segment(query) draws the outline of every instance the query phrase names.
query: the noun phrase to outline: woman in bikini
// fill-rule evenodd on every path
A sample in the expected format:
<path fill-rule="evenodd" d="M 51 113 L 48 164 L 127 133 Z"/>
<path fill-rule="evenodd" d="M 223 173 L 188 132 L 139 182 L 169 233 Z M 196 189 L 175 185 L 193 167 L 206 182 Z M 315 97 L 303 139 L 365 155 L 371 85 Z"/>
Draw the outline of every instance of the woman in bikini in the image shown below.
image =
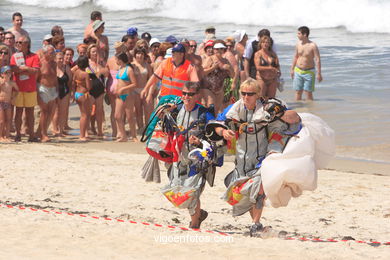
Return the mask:
<path fill-rule="evenodd" d="M 116 76 L 118 72 L 119 68 L 119 66 L 116 61 L 116 58 L 117 57 L 113 56 L 109 58 L 107 62 L 106 67 L 109 72 L 109 74 L 106 83 L 106 94 L 109 100 L 109 101 L 111 108 L 110 118 L 112 131 L 112 137 L 117 137 L 117 127 L 115 117 L 116 95 L 116 89 L 117 81 Z M 114 44 L 115 54 L 117 54 L 121 52 L 126 52 L 126 48 L 123 42 L 117 42 Z"/>
<path fill-rule="evenodd" d="M 89 59 L 89 65 L 86 71 L 90 74 L 91 82 L 91 88 L 90 92 L 92 104 L 95 105 L 91 115 L 91 131 L 95 134 L 96 132 L 94 123 L 96 118 L 97 126 L 97 134 L 99 138 L 103 138 L 103 121 L 104 117 L 103 104 L 104 92 L 105 94 L 104 78 L 108 76 L 108 70 L 104 67 L 99 64 L 98 59 L 98 53 L 96 44 L 91 44 L 87 50 L 87 55 Z"/>
<path fill-rule="evenodd" d="M 137 120 L 138 130 L 142 131 L 148 120 L 153 110 L 153 103 L 146 104 L 141 102 L 140 94 L 146 84 L 148 80 L 152 75 L 152 69 L 151 65 L 147 61 L 147 53 L 145 49 L 136 48 L 134 51 L 135 58 L 132 63 L 137 81 L 137 86 L 132 93 L 132 98 L 134 98 L 136 118 Z"/>
<path fill-rule="evenodd" d="M 64 64 L 64 52 L 56 52 L 56 62 L 57 66 L 56 70 L 57 72 L 58 88 L 59 86 L 58 92 L 59 92 L 56 111 L 53 118 L 53 127 L 57 130 L 55 136 L 64 137 L 65 124 L 67 119 L 67 110 L 69 106 L 69 100 L 72 78 L 72 73 L 69 67 Z"/>
<path fill-rule="evenodd" d="M 129 62 L 127 54 L 123 52 L 116 54 L 117 65 L 120 67 L 116 76 L 117 81 L 116 92 L 117 97 L 116 100 L 115 117 L 117 125 L 118 133 L 118 137 L 117 142 L 124 142 L 128 141 L 127 135 L 125 129 L 124 116 L 125 114 L 130 128 L 130 136 L 131 140 L 135 142 L 138 141 L 136 134 L 136 126 L 134 118 L 135 114 L 134 107 L 134 99 L 132 98 L 130 93 L 137 87 L 137 83 L 135 75 L 132 66 Z"/>
<path fill-rule="evenodd" d="M 257 79 L 261 87 L 261 94 L 263 97 L 274 98 L 276 94 L 276 92 L 278 85 L 278 79 L 281 75 L 280 70 L 280 66 L 278 58 L 276 54 L 272 49 L 272 42 L 270 36 L 264 36 L 260 39 L 259 46 L 259 50 L 255 54 L 254 61 L 257 71 L 256 79 Z"/>
<path fill-rule="evenodd" d="M 89 93 L 91 89 L 91 85 L 90 74 L 85 71 L 89 65 L 87 57 L 80 57 L 77 62 L 77 69 L 74 70 L 73 85 L 75 88 L 74 95 L 74 99 L 75 99 L 79 107 L 81 115 L 80 118 L 80 141 L 88 141 L 88 124 L 90 120 L 91 110 L 91 105 Z"/>

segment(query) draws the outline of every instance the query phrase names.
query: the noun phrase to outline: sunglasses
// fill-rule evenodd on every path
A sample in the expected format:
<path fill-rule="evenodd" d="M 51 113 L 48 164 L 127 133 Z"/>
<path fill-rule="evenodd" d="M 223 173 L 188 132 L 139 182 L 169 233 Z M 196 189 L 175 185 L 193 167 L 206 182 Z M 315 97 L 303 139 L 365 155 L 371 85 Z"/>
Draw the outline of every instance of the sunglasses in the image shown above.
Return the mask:
<path fill-rule="evenodd" d="M 189 45 L 189 47 L 194 48 L 198 47 L 196 46 L 198 45 Z"/>
<path fill-rule="evenodd" d="M 225 45 L 227 48 L 232 47 L 234 46 L 232 45 Z"/>
<path fill-rule="evenodd" d="M 182 95 L 185 96 L 190 96 L 191 97 L 197 94 L 198 93 L 192 92 L 184 92 L 183 90 Z"/>
<path fill-rule="evenodd" d="M 9 53 L 10 52 L 4 51 L 0 51 L 0 54 L 8 55 Z"/>
<path fill-rule="evenodd" d="M 252 96 L 256 95 L 256 92 L 245 92 L 241 91 L 241 95 L 244 96 Z"/>
<path fill-rule="evenodd" d="M 27 41 L 17 41 L 14 43 L 19 44 L 27 43 Z"/>
<path fill-rule="evenodd" d="M 5 37 L 5 40 L 13 40 L 15 38 L 13 37 Z"/>

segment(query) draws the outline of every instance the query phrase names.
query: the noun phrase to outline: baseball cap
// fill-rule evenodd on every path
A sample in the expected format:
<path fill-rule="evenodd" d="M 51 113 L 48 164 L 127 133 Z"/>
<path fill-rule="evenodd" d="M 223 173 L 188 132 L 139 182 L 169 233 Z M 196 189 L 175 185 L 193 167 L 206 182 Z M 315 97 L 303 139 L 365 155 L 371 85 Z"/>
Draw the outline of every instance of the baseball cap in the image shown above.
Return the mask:
<path fill-rule="evenodd" d="M 214 41 L 213 40 L 209 40 L 205 43 L 204 48 L 204 49 L 208 47 L 212 47 L 214 45 Z"/>
<path fill-rule="evenodd" d="M 152 37 L 151 37 L 150 33 L 146 32 L 145 32 L 141 35 L 141 39 L 150 40 L 151 40 Z"/>
<path fill-rule="evenodd" d="M 45 41 L 51 40 L 53 36 L 50 34 L 46 34 L 43 39 Z"/>
<path fill-rule="evenodd" d="M 156 43 L 162 43 L 156 38 L 152 38 L 149 43 L 150 47 L 151 46 Z"/>
<path fill-rule="evenodd" d="M 184 45 L 180 43 L 177 44 L 172 48 L 172 52 L 179 52 L 184 53 L 186 52 L 185 49 Z"/>
<path fill-rule="evenodd" d="M 135 27 L 130 27 L 127 31 L 127 35 L 132 36 L 137 36 L 138 34 L 138 29 Z"/>
<path fill-rule="evenodd" d="M 2 68 L 1 66 L 0 73 L 4 73 L 12 69 L 11 68 L 10 66 L 3 66 Z"/>
<path fill-rule="evenodd" d="M 174 44 L 178 43 L 178 41 L 176 37 L 172 35 L 169 35 L 165 40 L 165 42 L 168 42 Z"/>

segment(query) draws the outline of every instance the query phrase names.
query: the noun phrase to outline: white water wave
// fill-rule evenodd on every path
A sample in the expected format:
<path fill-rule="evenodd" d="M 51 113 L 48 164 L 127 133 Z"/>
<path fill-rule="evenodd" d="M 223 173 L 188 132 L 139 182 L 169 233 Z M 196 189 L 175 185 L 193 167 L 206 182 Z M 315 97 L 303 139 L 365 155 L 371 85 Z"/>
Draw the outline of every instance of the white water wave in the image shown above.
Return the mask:
<path fill-rule="evenodd" d="M 377 32 L 390 33 L 390 1 L 386 0 L 313 0 L 309 1 L 304 0 L 232 0 L 114 0 L 10 0 L 8 2 L 52 8 L 72 8 L 80 6 L 86 3 L 91 3 L 103 11 L 122 11 L 145 10 L 145 15 L 182 19 L 191 19 L 207 23 L 224 23 L 247 24 L 271 26 L 296 26 L 306 25 L 312 28 L 330 28 L 342 26 L 353 32 Z"/>

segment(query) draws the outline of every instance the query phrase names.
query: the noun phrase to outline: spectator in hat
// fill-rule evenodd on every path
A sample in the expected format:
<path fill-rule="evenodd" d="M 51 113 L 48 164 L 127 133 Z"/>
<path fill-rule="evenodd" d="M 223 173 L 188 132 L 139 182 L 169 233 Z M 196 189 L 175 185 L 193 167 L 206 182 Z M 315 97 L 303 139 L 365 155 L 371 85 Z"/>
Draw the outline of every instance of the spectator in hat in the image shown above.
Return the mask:
<path fill-rule="evenodd" d="M 155 61 L 157 57 L 159 50 L 160 45 L 161 45 L 160 41 L 156 38 L 152 38 L 149 43 L 149 50 L 150 50 L 148 54 L 152 63 L 152 65 Z"/>
<path fill-rule="evenodd" d="M 84 33 L 84 39 L 88 38 L 94 35 L 93 25 L 94 21 L 99 20 L 103 20 L 102 13 L 99 11 L 93 11 L 90 16 L 90 22 L 86 27 Z"/>
<path fill-rule="evenodd" d="M 165 42 L 171 43 L 173 48 L 173 46 L 174 46 L 179 42 L 175 36 L 171 35 L 170 34 L 167 38 L 166 36 Z"/>
<path fill-rule="evenodd" d="M 42 44 L 44 45 L 42 46 L 46 45 L 50 45 L 51 43 L 52 37 L 54 37 L 50 34 L 48 34 L 44 36 Z"/>
<path fill-rule="evenodd" d="M 195 68 L 190 61 L 185 59 L 185 55 L 186 51 L 184 45 L 180 43 L 175 45 L 172 49 L 172 57 L 165 59 L 153 74 L 147 83 L 144 89 L 141 93 L 141 98 L 146 98 L 146 102 L 149 103 L 152 101 L 153 94 L 155 89 L 154 87 L 158 80 L 161 80 L 162 83 L 160 93 L 160 97 L 170 95 L 182 96 L 182 89 L 185 83 L 190 81 L 192 82 L 196 82 L 200 81 Z"/>
<path fill-rule="evenodd" d="M 150 34 L 151 33 L 145 32 L 141 35 L 141 39 L 146 40 L 148 43 L 149 45 L 152 38 Z"/>
<path fill-rule="evenodd" d="M 198 54 L 202 56 L 204 53 L 205 48 L 204 48 L 206 43 L 211 40 L 214 41 L 216 40 L 216 30 L 214 26 L 207 26 L 205 30 L 205 38 L 202 43 L 199 44 Z"/>
<path fill-rule="evenodd" d="M 98 62 L 104 67 L 106 63 L 108 58 L 109 52 L 109 46 L 108 37 L 104 35 L 103 36 L 105 22 L 100 20 L 95 20 L 92 25 L 94 32 L 94 36 L 96 40 L 97 49 L 98 53 Z"/>
<path fill-rule="evenodd" d="M 202 80 L 202 102 L 206 107 L 210 107 L 213 103 L 214 109 L 216 114 L 222 112 L 225 91 L 224 86 L 224 82 L 226 78 L 233 78 L 234 72 L 232 67 L 227 59 L 223 57 L 223 56 L 226 51 L 226 47 L 223 40 L 218 40 L 214 42 L 213 49 L 213 55 L 207 57 L 207 58 L 203 63 L 204 72 L 204 76 Z"/>

